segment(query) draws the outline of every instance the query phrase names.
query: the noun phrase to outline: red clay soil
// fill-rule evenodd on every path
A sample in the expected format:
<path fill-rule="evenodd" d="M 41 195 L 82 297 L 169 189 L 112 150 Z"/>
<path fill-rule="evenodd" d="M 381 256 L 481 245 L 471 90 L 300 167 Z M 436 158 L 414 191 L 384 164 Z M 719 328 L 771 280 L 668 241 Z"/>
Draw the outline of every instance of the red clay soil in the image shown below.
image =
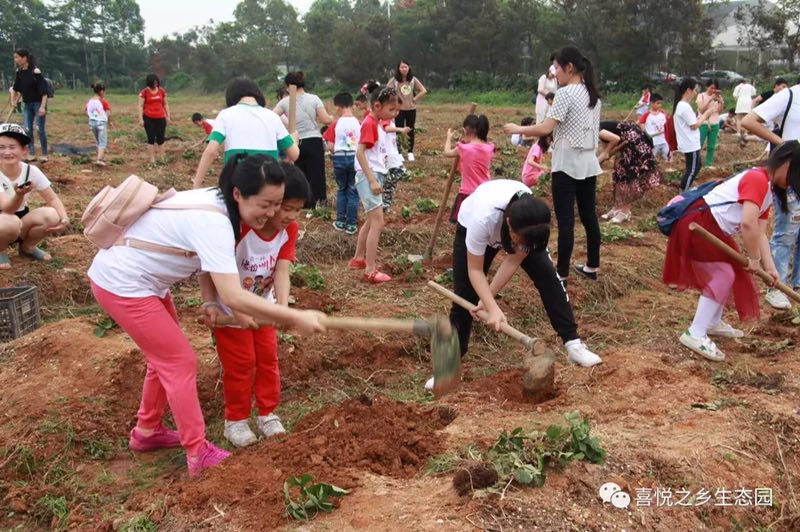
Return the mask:
<path fill-rule="evenodd" d="M 469 382 L 465 382 L 462 387 L 465 393 L 476 393 L 482 396 L 485 400 L 495 402 L 508 402 L 522 404 L 537 404 L 542 402 L 528 396 L 524 393 L 523 384 L 524 369 L 511 369 L 502 371 L 490 376 Z"/>
<path fill-rule="evenodd" d="M 273 529 L 286 523 L 283 513 L 282 485 L 289 476 L 310 473 L 317 482 L 327 482 L 346 488 L 356 487 L 360 483 L 358 470 L 398 478 L 409 478 L 417 474 L 430 457 L 444 450 L 443 438 L 435 432 L 453 420 L 450 409 L 399 403 L 381 396 L 373 399 L 364 396 L 325 409 L 300 421 L 291 434 L 285 437 L 261 443 L 254 448 L 237 452 L 226 461 L 225 467 L 210 470 L 198 481 L 180 484 L 177 493 L 170 491 L 170 514 L 179 522 L 198 522 L 198 518 L 215 515 L 214 505 L 233 518 L 237 527 L 265 529 Z"/>

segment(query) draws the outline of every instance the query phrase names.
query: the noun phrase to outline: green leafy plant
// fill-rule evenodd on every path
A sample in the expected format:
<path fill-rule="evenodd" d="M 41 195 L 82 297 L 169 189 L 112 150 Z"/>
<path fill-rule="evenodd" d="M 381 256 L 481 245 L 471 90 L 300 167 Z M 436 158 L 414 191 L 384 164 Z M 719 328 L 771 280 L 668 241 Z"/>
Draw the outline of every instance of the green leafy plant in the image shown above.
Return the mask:
<path fill-rule="evenodd" d="M 197 154 L 194 150 L 188 149 L 182 153 L 182 158 L 185 160 L 193 160 L 197 158 Z"/>
<path fill-rule="evenodd" d="M 82 165 L 90 163 L 92 159 L 89 154 L 83 154 L 71 157 L 71 164 L 76 165 Z"/>
<path fill-rule="evenodd" d="M 410 207 L 403 205 L 400 212 L 402 219 L 406 220 L 410 219 L 412 215 L 412 211 Z"/>
<path fill-rule="evenodd" d="M 591 427 L 588 419 L 583 417 L 578 412 L 575 412 L 564 415 L 570 425 L 572 449 L 575 454 L 572 459 L 579 460 L 586 460 L 596 464 L 600 464 L 604 463 L 606 452 L 601 446 L 599 440 L 595 437 L 590 436 Z"/>
<path fill-rule="evenodd" d="M 434 279 L 436 283 L 444 285 L 453 285 L 453 271 L 451 267 L 444 272 L 436 276 Z"/>
<path fill-rule="evenodd" d="M 113 329 L 118 326 L 116 322 L 110 317 L 106 316 L 98 322 L 94 332 L 95 336 L 99 338 L 105 337 L 108 331 Z"/>
<path fill-rule="evenodd" d="M 147 515 L 136 515 L 128 520 L 122 527 L 120 530 L 123 532 L 155 532 L 159 529 L 154 521 Z"/>
<path fill-rule="evenodd" d="M 50 520 L 51 528 L 58 530 L 64 529 L 66 525 L 66 521 L 69 515 L 69 510 L 65 496 L 56 497 L 50 494 L 46 494 L 38 500 L 36 504 L 37 514 L 44 519 Z"/>
<path fill-rule="evenodd" d="M 422 261 L 415 261 L 412 265 L 410 271 L 406 275 L 406 282 L 412 282 L 424 278 L 424 269 Z"/>
<path fill-rule="evenodd" d="M 348 490 L 326 483 L 320 483 L 312 484 L 313 476 L 309 474 L 304 474 L 300 477 L 294 476 L 290 477 L 284 484 L 283 489 L 286 516 L 296 520 L 309 520 L 320 512 L 329 512 L 334 509 L 334 503 L 330 501 L 332 497 L 342 497 L 348 494 Z M 297 495 L 293 498 L 293 492 Z"/>
<path fill-rule="evenodd" d="M 613 242 L 631 239 L 643 238 L 643 233 L 614 224 L 603 224 L 601 227 L 601 238 L 604 243 Z"/>
<path fill-rule="evenodd" d="M 322 220 L 329 221 L 333 220 L 334 210 L 330 207 L 317 207 L 310 211 L 312 217 L 321 219 Z"/>
<path fill-rule="evenodd" d="M 278 331 L 278 338 L 281 343 L 289 345 L 294 345 L 295 341 L 295 337 L 292 335 L 282 331 Z"/>
<path fill-rule="evenodd" d="M 318 268 L 311 265 L 296 263 L 291 266 L 290 273 L 291 284 L 298 286 L 304 286 L 314 290 L 322 290 L 325 286 L 325 282 L 323 277 Z"/>
<path fill-rule="evenodd" d="M 410 268 L 412 264 L 408 257 L 409 256 L 405 254 L 401 254 L 396 256 L 392 259 L 392 270 L 395 274 L 403 272 Z"/>
<path fill-rule="evenodd" d="M 428 213 L 436 211 L 439 207 L 439 203 L 434 200 L 429 198 L 418 198 L 416 201 L 416 207 L 419 212 L 424 213 Z"/>

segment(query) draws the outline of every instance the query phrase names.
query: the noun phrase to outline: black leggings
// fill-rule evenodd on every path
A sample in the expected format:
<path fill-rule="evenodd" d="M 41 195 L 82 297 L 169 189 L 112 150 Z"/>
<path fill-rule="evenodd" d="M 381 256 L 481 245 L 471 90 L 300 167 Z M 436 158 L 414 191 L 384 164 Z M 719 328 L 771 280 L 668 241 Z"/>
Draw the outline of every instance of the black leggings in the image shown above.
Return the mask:
<path fill-rule="evenodd" d="M 154 144 L 163 145 L 165 141 L 165 134 L 167 122 L 165 118 L 156 119 L 147 117 L 148 116 L 143 115 L 144 126 L 147 137 L 147 144 L 153 145 Z"/>
<path fill-rule="evenodd" d="M 317 202 L 326 200 L 327 192 L 325 170 L 325 162 L 324 147 L 322 138 L 314 137 L 300 140 L 299 149 L 299 156 L 295 163 L 304 173 L 309 183 L 311 190 L 311 196 L 305 206 L 305 208 L 314 208 Z"/>
<path fill-rule="evenodd" d="M 691 187 L 701 168 L 701 163 L 700 150 L 688 153 L 684 153 L 685 161 L 685 172 L 681 180 L 681 190 L 684 191 Z"/>
<path fill-rule="evenodd" d="M 600 228 L 596 212 L 596 175 L 582 180 L 574 179 L 564 172 L 552 172 L 552 193 L 554 209 L 558 225 L 558 260 L 556 270 L 561 277 L 565 278 L 569 275 L 571 257 L 574 245 L 574 227 L 575 221 L 574 206 L 577 202 L 579 216 L 586 233 L 587 241 L 587 261 L 586 266 L 596 268 L 600 266 L 600 253 L 601 237 Z"/>
<path fill-rule="evenodd" d="M 407 126 L 410 128 L 409 139 L 408 152 L 413 153 L 414 149 L 415 135 L 416 109 L 410 110 L 400 110 L 398 115 L 395 119 L 395 123 L 396 127 L 401 128 Z M 400 141 L 400 136 L 397 137 L 398 145 L 398 150 L 402 152 Z"/>
<path fill-rule="evenodd" d="M 579 338 L 573 312 L 563 285 L 558 279 L 548 252 L 543 251 L 529 253 L 520 266 L 533 282 L 540 296 L 551 325 L 565 343 Z M 467 229 L 458 223 L 453 246 L 453 276 L 455 293 L 474 304 L 478 304 L 479 298 L 470 281 L 468 275 L 466 237 Z M 473 319 L 470 313 L 459 305 L 453 304 L 450 311 L 450 319 L 459 336 L 460 346 L 462 356 L 467 353 Z M 483 272 L 488 273 L 491 263 L 500 250 L 487 246 L 484 257 Z"/>

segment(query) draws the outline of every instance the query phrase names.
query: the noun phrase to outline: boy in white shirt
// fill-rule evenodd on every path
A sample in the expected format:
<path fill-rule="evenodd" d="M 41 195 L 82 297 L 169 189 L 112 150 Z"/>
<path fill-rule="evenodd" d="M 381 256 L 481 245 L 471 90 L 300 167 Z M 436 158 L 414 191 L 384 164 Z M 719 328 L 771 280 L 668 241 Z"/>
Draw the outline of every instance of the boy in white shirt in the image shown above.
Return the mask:
<path fill-rule="evenodd" d="M 333 167 L 338 189 L 336 204 L 336 220 L 332 223 L 335 231 L 343 231 L 350 235 L 354 235 L 357 231 L 357 212 L 359 201 L 358 193 L 355 186 L 355 155 L 358 146 L 361 126 L 359 120 L 353 115 L 353 97 L 348 93 L 344 92 L 336 95 L 333 100 L 338 116 L 323 134 L 323 139 L 328 143 L 333 154 Z"/>
<path fill-rule="evenodd" d="M 639 123 L 644 125 L 644 130 L 653 139 L 653 153 L 656 158 L 660 156 L 665 161 L 671 164 L 671 156 L 669 146 L 665 134 L 667 120 L 667 116 L 662 107 L 663 101 L 663 97 L 657 93 L 653 93 L 651 97 L 651 102 L 649 110 L 640 117 Z"/>
<path fill-rule="evenodd" d="M 397 147 L 396 137 L 399 132 L 407 135 L 411 132 L 411 128 L 407 126 L 400 128 L 396 127 L 394 117 L 390 120 L 381 121 L 386 132 L 387 150 L 387 163 L 388 173 L 384 184 L 383 197 L 384 202 L 383 207 L 384 212 L 387 212 L 391 206 L 393 199 L 393 195 L 399 181 L 404 181 L 408 179 L 408 173 L 403 164 L 403 157 Z M 397 112 L 399 115 L 399 108 Z"/>

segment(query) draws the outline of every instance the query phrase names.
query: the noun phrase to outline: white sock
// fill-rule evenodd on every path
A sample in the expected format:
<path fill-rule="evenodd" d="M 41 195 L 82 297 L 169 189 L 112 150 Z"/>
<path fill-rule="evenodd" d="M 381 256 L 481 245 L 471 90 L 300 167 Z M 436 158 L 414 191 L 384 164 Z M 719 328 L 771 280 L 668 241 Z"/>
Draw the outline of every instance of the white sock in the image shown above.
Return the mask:
<path fill-rule="evenodd" d="M 704 296 L 699 297 L 696 313 L 693 321 L 689 329 L 690 335 L 695 338 L 704 338 L 707 334 L 707 329 L 713 324 L 721 318 L 724 307 L 720 304 L 713 300 Z"/>

